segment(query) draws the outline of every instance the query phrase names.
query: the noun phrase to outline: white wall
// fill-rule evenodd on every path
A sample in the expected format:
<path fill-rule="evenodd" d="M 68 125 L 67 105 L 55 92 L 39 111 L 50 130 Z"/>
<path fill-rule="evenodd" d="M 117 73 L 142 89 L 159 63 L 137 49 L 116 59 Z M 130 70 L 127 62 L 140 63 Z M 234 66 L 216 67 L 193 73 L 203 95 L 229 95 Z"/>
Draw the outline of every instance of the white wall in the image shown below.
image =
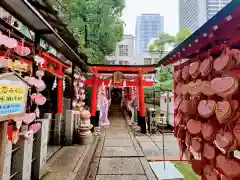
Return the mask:
<path fill-rule="evenodd" d="M 106 56 L 107 60 L 110 60 L 115 61 L 115 64 L 119 64 L 119 61 L 128 61 L 129 65 L 132 65 L 133 64 L 134 48 L 134 37 L 131 35 L 124 35 L 123 38 L 124 39 L 117 44 L 115 52 L 111 55 L 110 56 Z M 120 56 L 119 51 L 119 46 L 121 45 L 128 45 L 128 56 Z"/>

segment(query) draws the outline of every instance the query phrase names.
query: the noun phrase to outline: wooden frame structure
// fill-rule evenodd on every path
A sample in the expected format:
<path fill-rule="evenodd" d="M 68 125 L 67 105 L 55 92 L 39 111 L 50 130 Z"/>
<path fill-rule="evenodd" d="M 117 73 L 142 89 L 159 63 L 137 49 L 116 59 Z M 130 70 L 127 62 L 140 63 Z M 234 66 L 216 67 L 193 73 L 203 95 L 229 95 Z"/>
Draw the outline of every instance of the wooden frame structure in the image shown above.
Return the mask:
<path fill-rule="evenodd" d="M 104 73 L 113 74 L 115 73 L 113 72 L 120 72 L 123 74 L 130 73 L 137 76 L 134 80 L 125 80 L 125 86 L 133 86 L 137 87 L 138 91 L 139 113 L 138 121 L 141 128 L 141 133 L 146 133 L 145 111 L 144 96 L 144 87 L 149 86 L 151 86 L 150 87 L 154 85 L 154 81 L 148 81 L 144 80 L 143 75 L 155 72 L 156 67 L 154 65 L 148 66 L 134 66 L 114 65 L 115 66 L 107 65 L 89 65 L 90 69 L 96 74 L 102 77 Z M 99 79 L 95 76 L 90 78 L 85 81 L 85 85 L 90 86 L 92 86 L 91 103 L 90 110 L 92 117 L 91 115 L 91 120 L 93 121 L 97 121 L 96 112 L 97 94 L 98 86 L 104 83 L 105 85 L 109 85 L 113 78 L 111 75 L 110 79 L 105 79 L 103 78 Z M 122 87 L 124 86 L 123 78 L 119 83 L 115 83 L 111 84 L 111 86 L 115 86 Z"/>

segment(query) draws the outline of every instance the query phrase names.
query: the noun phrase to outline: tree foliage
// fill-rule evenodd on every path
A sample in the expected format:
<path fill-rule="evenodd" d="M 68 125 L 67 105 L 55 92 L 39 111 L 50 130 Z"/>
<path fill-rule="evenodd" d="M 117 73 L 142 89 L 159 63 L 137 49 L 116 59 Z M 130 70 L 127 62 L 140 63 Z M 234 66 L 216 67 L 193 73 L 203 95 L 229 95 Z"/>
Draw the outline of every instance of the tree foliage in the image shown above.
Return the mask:
<path fill-rule="evenodd" d="M 175 45 L 180 43 L 186 39 L 191 33 L 189 29 L 185 28 L 184 28 L 178 32 L 175 36 L 172 36 L 167 33 L 163 33 L 159 34 L 158 38 L 151 44 L 149 46 L 149 51 L 152 52 L 160 52 L 161 55 L 164 50 L 165 50 L 167 45 Z"/>
<path fill-rule="evenodd" d="M 188 28 L 184 28 L 182 29 L 176 34 L 175 38 L 176 40 L 175 41 L 179 43 L 180 43 L 186 39 L 191 33 L 189 29 Z"/>
<path fill-rule="evenodd" d="M 165 50 L 167 45 L 175 45 L 180 43 L 186 39 L 191 33 L 190 32 L 187 28 L 184 28 L 178 32 L 175 36 L 172 36 L 166 33 L 161 33 L 158 37 L 154 42 L 154 43 L 149 46 L 149 51 L 152 52 L 160 52 L 160 56 L 162 55 Z M 156 76 L 157 80 L 162 83 L 169 82 L 173 79 L 173 66 L 171 65 L 169 66 L 167 66 L 158 68 L 158 70 Z M 169 89 L 172 90 L 172 89 L 173 88 Z M 170 87 L 172 87 L 171 85 Z"/>
<path fill-rule="evenodd" d="M 73 34 L 80 44 L 79 51 L 84 52 L 87 54 L 91 63 L 103 63 L 105 56 L 111 53 L 115 50 L 117 42 L 121 40 L 123 35 L 123 22 L 121 19 L 121 14 L 124 7 L 124 0 L 51 0 L 63 21 L 67 24 L 69 29 Z"/>
<path fill-rule="evenodd" d="M 175 37 L 170 35 L 167 33 L 161 33 L 158 37 L 154 42 L 154 43 L 149 46 L 149 51 L 152 52 L 160 52 L 162 55 L 162 53 L 165 49 L 167 44 L 170 44 L 175 42 Z"/>

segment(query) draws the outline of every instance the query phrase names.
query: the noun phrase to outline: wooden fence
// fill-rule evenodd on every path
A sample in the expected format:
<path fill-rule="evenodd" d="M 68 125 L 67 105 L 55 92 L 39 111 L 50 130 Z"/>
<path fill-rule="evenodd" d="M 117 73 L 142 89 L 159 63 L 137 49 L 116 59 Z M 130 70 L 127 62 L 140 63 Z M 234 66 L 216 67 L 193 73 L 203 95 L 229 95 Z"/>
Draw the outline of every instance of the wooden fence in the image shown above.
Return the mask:
<path fill-rule="evenodd" d="M 46 162 L 47 158 L 47 149 L 48 137 L 49 125 L 50 119 L 40 119 L 36 121 L 42 124 L 41 129 L 35 134 L 30 136 L 28 139 L 25 139 L 23 133 L 20 133 L 20 137 L 18 143 L 13 145 L 10 141 L 7 140 L 7 122 L 1 122 L 0 124 L 1 140 L 1 144 L 0 148 L 1 152 L 0 157 L 1 157 L 0 162 L 1 163 L 0 168 L 0 180 L 39 180 L 40 176 L 40 171 L 43 166 Z M 22 129 L 26 129 L 28 127 L 22 127 Z"/>

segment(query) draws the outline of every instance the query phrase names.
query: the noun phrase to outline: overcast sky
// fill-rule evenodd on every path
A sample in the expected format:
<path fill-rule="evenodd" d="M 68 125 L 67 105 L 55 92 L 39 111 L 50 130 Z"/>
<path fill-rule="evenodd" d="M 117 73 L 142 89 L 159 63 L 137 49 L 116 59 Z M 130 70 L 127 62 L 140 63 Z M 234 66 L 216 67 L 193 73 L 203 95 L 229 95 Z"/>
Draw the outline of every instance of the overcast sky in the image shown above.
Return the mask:
<path fill-rule="evenodd" d="M 135 31 L 136 17 L 142 14 L 143 13 L 158 13 L 163 16 L 164 16 L 164 31 L 172 35 L 174 35 L 178 32 L 179 28 L 178 13 L 178 0 L 126 0 L 126 6 L 123 12 L 123 19 L 126 25 L 124 34 L 130 34 L 135 36 Z"/>

